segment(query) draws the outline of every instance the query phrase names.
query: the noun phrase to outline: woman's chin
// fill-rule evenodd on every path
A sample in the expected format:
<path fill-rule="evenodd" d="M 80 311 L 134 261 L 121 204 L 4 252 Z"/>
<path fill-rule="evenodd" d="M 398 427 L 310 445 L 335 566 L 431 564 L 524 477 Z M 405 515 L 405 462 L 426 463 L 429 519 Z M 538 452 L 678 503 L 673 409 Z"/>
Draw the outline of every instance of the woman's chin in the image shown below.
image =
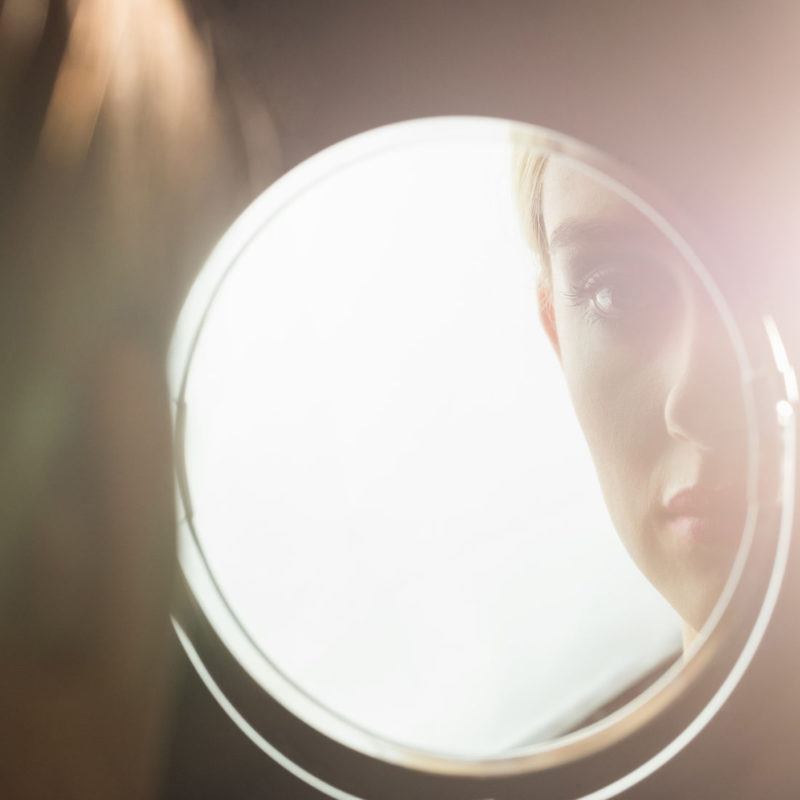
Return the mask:
<path fill-rule="evenodd" d="M 723 563 L 707 564 L 706 569 L 698 570 L 696 564 L 692 565 L 693 569 L 688 570 L 683 579 L 673 584 L 670 591 L 663 594 L 686 624 L 695 632 L 704 632 L 711 620 L 730 576 L 732 563 L 732 558 Z"/>
<path fill-rule="evenodd" d="M 659 531 L 661 542 L 658 576 L 651 572 L 651 581 L 689 627 L 698 633 L 703 629 L 712 615 L 729 579 L 738 549 L 740 537 L 738 530 L 732 535 L 718 527 L 713 530 L 708 530 L 709 520 L 697 520 L 691 518 L 681 520 Z"/>

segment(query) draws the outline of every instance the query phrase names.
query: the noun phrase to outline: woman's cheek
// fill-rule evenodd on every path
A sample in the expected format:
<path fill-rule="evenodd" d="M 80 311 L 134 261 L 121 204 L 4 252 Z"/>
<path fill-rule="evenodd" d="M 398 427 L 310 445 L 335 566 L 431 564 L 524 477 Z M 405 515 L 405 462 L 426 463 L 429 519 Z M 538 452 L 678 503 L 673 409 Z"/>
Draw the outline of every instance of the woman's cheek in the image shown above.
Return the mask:
<path fill-rule="evenodd" d="M 566 328 L 568 336 L 562 347 L 562 364 L 577 416 L 590 450 L 608 509 L 619 534 L 637 560 L 644 558 L 644 534 L 649 506 L 654 493 L 653 481 L 656 474 L 663 442 L 657 366 L 640 358 L 634 349 L 611 342 L 596 332 L 588 334 Z"/>

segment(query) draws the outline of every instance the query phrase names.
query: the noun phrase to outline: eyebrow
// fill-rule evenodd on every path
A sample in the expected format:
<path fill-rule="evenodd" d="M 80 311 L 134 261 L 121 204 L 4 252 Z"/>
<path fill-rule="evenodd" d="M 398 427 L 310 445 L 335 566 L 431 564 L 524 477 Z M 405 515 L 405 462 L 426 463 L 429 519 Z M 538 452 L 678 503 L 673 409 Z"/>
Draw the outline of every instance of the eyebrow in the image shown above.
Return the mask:
<path fill-rule="evenodd" d="M 663 241 L 662 235 L 650 225 L 643 225 L 640 221 L 636 222 L 628 220 L 621 221 L 598 218 L 590 219 L 570 218 L 559 224 L 549 239 L 550 249 L 568 248 L 589 243 L 598 245 L 607 244 L 647 244 L 651 246 L 656 242 Z"/>

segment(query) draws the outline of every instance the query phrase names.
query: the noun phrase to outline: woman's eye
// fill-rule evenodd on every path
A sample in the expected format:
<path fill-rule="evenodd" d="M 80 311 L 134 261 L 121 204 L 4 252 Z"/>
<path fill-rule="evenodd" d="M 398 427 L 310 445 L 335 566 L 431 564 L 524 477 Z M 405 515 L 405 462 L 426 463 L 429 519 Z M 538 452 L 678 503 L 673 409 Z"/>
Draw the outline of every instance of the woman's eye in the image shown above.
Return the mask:
<path fill-rule="evenodd" d="M 616 293 L 611 286 L 607 285 L 601 287 L 594 292 L 591 301 L 598 313 L 604 316 L 609 317 L 617 316 L 620 310 L 616 306 L 615 301 Z"/>
<path fill-rule="evenodd" d="M 584 309 L 589 317 L 612 320 L 636 311 L 636 289 L 632 285 L 631 275 L 627 275 L 627 281 L 615 269 L 598 271 L 589 276 L 580 284 L 571 288 L 568 294 L 573 304 Z"/>
<path fill-rule="evenodd" d="M 596 270 L 567 293 L 573 304 L 583 309 L 589 321 L 602 321 L 627 325 L 654 324 L 667 312 L 675 299 L 667 281 L 658 279 L 664 276 L 654 270 L 619 267 L 615 266 Z"/>

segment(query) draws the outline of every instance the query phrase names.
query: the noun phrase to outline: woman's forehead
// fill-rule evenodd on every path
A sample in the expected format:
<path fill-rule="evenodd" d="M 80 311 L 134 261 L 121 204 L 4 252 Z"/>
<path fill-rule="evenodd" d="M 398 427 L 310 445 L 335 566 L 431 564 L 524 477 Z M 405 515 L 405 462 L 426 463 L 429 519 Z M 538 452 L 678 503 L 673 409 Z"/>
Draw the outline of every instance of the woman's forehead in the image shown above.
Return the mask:
<path fill-rule="evenodd" d="M 542 191 L 544 220 L 548 233 L 552 234 L 558 225 L 573 219 L 578 220 L 624 220 L 627 216 L 632 221 L 638 218 L 646 222 L 641 213 L 609 188 L 579 168 L 562 159 L 553 158 L 545 171 Z"/>
<path fill-rule="evenodd" d="M 672 248 L 667 239 L 642 212 L 599 179 L 561 159 L 553 159 L 545 172 L 542 189 L 542 215 L 550 252 L 575 246 L 590 245 L 636 244 Z"/>

